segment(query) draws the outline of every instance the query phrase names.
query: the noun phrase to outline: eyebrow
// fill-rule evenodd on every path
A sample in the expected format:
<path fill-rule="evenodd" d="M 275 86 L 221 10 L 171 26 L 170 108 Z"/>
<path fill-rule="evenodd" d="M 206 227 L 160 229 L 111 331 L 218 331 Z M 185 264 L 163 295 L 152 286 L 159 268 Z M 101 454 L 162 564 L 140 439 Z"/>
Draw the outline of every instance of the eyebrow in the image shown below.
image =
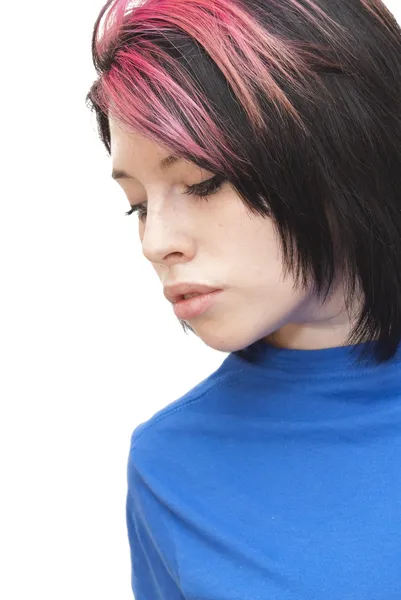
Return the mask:
<path fill-rule="evenodd" d="M 173 165 L 183 160 L 183 158 L 181 158 L 176 155 L 171 155 L 161 160 L 159 167 L 162 172 L 166 170 Z M 113 169 L 111 177 L 115 180 L 122 179 L 136 179 L 131 175 L 126 172 L 126 171 L 118 169 Z"/>

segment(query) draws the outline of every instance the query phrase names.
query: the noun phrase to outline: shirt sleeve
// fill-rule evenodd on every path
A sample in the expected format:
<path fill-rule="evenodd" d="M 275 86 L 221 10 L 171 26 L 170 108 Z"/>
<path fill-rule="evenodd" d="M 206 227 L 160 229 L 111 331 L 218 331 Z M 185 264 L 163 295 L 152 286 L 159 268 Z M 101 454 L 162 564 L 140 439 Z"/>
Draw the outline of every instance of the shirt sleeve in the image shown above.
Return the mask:
<path fill-rule="evenodd" d="M 148 493 L 135 469 L 131 469 L 126 505 L 126 517 L 131 559 L 131 585 L 135 600 L 186 600 L 179 587 L 178 577 L 174 568 L 174 563 L 168 555 L 172 543 L 171 534 L 163 520 L 163 514 L 158 512 L 154 516 L 155 508 L 147 499 Z"/>

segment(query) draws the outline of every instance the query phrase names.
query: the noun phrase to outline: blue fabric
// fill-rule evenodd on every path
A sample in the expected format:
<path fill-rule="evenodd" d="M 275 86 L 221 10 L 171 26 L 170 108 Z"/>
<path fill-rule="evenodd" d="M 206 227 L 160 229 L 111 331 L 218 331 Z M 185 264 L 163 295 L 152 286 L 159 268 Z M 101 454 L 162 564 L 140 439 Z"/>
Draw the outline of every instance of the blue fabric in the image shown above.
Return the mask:
<path fill-rule="evenodd" d="M 128 463 L 127 524 L 132 564 L 132 589 L 137 600 L 401 600 L 401 352 L 387 364 L 376 366 L 367 360 L 359 367 L 353 361 L 352 346 L 318 350 L 278 349 L 260 341 L 241 351 L 229 354 L 218 369 L 181 398 L 162 409 L 133 431 Z"/>

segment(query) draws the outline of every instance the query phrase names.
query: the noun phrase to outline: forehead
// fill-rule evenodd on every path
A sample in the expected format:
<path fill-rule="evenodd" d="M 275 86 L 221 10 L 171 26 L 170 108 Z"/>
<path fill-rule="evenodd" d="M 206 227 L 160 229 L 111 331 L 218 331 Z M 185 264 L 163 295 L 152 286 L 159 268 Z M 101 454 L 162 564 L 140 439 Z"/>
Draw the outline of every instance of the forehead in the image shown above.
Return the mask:
<path fill-rule="evenodd" d="M 139 155 L 144 153 L 157 155 L 161 158 L 167 151 L 167 150 L 150 139 L 134 131 L 129 131 L 125 125 L 111 118 L 109 121 L 110 132 L 111 150 L 112 155 L 118 153 L 116 152 L 134 155 Z"/>
<path fill-rule="evenodd" d="M 146 137 L 136 132 L 129 131 L 124 125 L 114 121 L 110 121 L 110 130 L 111 154 L 113 165 L 113 178 L 118 173 L 133 180 L 136 176 L 135 173 L 143 173 L 166 172 L 176 164 L 188 162 L 174 153 L 171 153 L 171 149 L 163 147 Z"/>

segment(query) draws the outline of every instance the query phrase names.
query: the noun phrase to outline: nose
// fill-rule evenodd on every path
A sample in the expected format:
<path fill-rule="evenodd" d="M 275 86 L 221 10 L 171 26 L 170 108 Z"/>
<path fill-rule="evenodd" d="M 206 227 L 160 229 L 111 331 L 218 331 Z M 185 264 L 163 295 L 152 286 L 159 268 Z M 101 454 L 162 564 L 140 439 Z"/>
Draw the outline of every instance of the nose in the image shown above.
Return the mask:
<path fill-rule="evenodd" d="M 142 245 L 142 252 L 146 259 L 154 264 L 169 265 L 176 262 L 180 262 L 192 260 L 195 253 L 195 241 L 188 231 L 185 231 L 183 225 L 183 219 L 177 218 L 177 215 L 168 215 L 165 210 L 161 219 L 161 211 L 155 211 L 147 214 L 146 221 L 140 234 Z"/>

